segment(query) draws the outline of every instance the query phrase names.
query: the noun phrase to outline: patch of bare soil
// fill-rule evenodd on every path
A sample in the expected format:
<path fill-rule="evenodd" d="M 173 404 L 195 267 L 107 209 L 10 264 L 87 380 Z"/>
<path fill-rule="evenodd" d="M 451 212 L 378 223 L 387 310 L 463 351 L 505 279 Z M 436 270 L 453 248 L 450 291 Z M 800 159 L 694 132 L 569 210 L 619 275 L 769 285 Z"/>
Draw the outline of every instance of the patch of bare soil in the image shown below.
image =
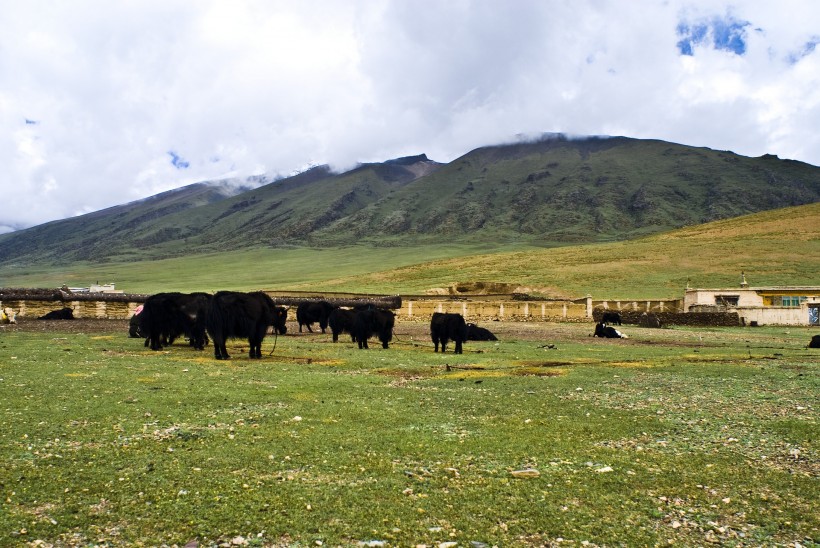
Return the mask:
<path fill-rule="evenodd" d="M 594 324 L 553 323 L 547 322 L 486 321 L 488 322 L 475 322 L 481 327 L 488 329 L 500 340 L 512 340 L 541 341 L 545 344 L 558 340 L 564 340 L 576 338 L 587 338 L 594 330 Z M 417 340 L 429 340 L 430 327 L 429 322 L 421 321 L 405 321 L 397 320 L 394 331 L 397 338 L 407 337 Z"/>
<path fill-rule="evenodd" d="M 594 329 L 592 324 L 500 321 L 477 322 L 480 327 L 487 328 L 501 340 L 541 341 L 545 345 L 555 341 L 571 339 L 588 339 Z M 0 325 L 0 331 L 74 333 L 121 333 L 127 336 L 129 328 L 129 320 L 91 319 L 87 318 L 68 320 L 40 320 L 33 318 L 18 318 L 17 324 Z M 429 321 L 404 321 L 397 319 L 394 332 L 397 340 L 429 341 Z M 309 336 L 314 335 L 309 333 L 299 333 L 297 323 L 293 320 L 288 323 L 288 336 Z"/>

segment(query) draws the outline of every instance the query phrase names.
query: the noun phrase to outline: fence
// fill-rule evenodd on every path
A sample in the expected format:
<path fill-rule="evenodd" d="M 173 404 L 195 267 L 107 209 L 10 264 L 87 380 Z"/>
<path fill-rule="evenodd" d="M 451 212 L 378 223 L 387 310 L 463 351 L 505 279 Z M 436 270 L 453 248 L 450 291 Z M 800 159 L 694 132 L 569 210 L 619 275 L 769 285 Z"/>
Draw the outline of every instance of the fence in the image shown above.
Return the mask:
<path fill-rule="evenodd" d="M 578 299 L 557 299 L 535 300 L 520 294 L 457 296 L 453 297 L 418 295 L 404 297 L 337 293 L 266 291 L 279 304 L 293 306 L 303 300 L 326 300 L 341 306 L 369 303 L 395 310 L 398 320 L 428 321 L 434 312 L 460 313 L 469 321 L 486 321 L 491 320 L 524 321 L 585 322 L 593 321 L 593 310 L 607 309 L 638 315 L 644 312 L 679 312 L 682 301 L 677 299 L 635 301 L 613 300 L 595 300 L 590 296 Z M 149 295 L 121 293 L 73 293 L 64 289 L 0 289 L 0 307 L 12 307 L 20 317 L 39 317 L 51 311 L 69 307 L 76 318 L 129 319 Z"/>

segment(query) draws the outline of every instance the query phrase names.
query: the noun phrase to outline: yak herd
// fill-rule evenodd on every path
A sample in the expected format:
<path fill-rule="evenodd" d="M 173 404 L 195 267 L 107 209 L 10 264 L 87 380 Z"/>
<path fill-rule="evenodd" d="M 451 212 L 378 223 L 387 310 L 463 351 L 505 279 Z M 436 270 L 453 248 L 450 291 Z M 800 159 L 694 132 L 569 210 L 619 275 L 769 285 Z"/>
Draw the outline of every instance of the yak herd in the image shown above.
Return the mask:
<path fill-rule="evenodd" d="M 249 359 L 261 358 L 261 344 L 271 327 L 276 334 L 285 334 L 288 310 L 283 306 L 279 306 L 264 292 L 244 292 L 220 291 L 213 295 L 206 293 L 160 293 L 150 296 L 131 319 L 129 334 L 133 337 L 145 338 L 145 347 L 158 350 L 170 345 L 180 337 L 185 337 L 193 348 L 201 350 L 211 341 L 213 345 L 215 359 L 222 360 L 230 358 L 226 348 L 226 340 L 230 338 L 247 338 L 249 345 Z M 334 342 L 338 342 L 340 334 L 347 333 L 359 349 L 368 349 L 368 339 L 376 337 L 386 350 L 393 337 L 395 315 L 392 311 L 371 305 L 362 305 L 352 308 L 342 308 L 325 301 L 303 301 L 296 306 L 296 319 L 301 333 L 304 327 L 308 332 L 313 332 L 312 326 L 317 323 L 323 334 L 330 327 Z M 465 322 L 462 314 L 434 313 L 429 327 L 436 351 L 445 352 L 448 342 L 453 341 L 455 353 L 463 353 L 462 344 L 468 340 L 498 340 L 489 330 Z"/>
<path fill-rule="evenodd" d="M 171 345 L 177 338 L 184 337 L 194 349 L 202 350 L 212 341 L 216 360 L 230 359 L 226 346 L 227 339 L 236 338 L 248 339 L 250 359 L 262 358 L 261 345 L 270 328 L 277 334 L 286 334 L 287 307 L 277 305 L 269 295 L 261 291 L 251 292 L 221 291 L 214 294 L 199 292 L 191 293 L 167 292 L 151 295 L 136 311 L 130 322 L 129 336 L 144 339 L 145 346 L 157 351 Z M 305 300 L 297 304 L 296 315 L 299 331 L 313 332 L 312 326 L 317 323 L 323 334 L 330 327 L 333 343 L 338 342 L 340 334 L 347 333 L 359 349 L 368 349 L 368 339 L 376 337 L 386 350 L 392 340 L 396 317 L 392 311 L 369 304 L 345 309 L 322 300 Z M 445 352 L 449 343 L 453 342 L 453 353 L 462 354 L 465 341 L 497 341 L 497 337 L 487 329 L 466 322 L 462 314 L 434 312 L 430 322 L 430 335 L 436 352 Z M 596 326 L 594 336 L 610 338 L 628 338 L 624 334 L 606 323 L 622 324 L 618 313 L 607 313 Z M 50 320 L 74 319 L 71 307 L 47 313 L 37 319 Z M 14 311 L 5 308 L 1 317 L 4 322 L 15 322 Z"/>
<path fill-rule="evenodd" d="M 151 295 L 135 312 L 130 321 L 129 336 L 136 338 L 144 338 L 146 347 L 158 350 L 170 345 L 180 337 L 186 338 L 194 349 L 203 350 L 209 342 L 213 342 L 215 358 L 219 360 L 229 359 L 225 341 L 231 338 L 246 338 L 249 343 L 249 358 L 260 359 L 262 341 L 272 327 L 275 334 L 285 334 L 288 309 L 275 303 L 271 297 L 262 291 L 250 292 L 219 291 L 215 294 L 170 292 Z M 368 339 L 376 337 L 386 350 L 393 337 L 395 315 L 392 311 L 369 304 L 348 308 L 343 308 L 322 300 L 305 300 L 297 304 L 296 315 L 299 331 L 313 332 L 312 326 L 317 323 L 323 334 L 330 327 L 333 343 L 338 342 L 340 334 L 347 333 L 359 349 L 368 349 Z M 462 354 L 465 341 L 497 341 L 496 336 L 487 329 L 466 322 L 461 314 L 435 312 L 430 321 L 430 335 L 436 352 L 445 352 L 448 344 L 452 340 L 454 353 Z M 621 314 L 605 309 L 591 336 L 606 338 L 629 338 L 612 325 L 622 325 Z M 73 309 L 66 307 L 48 313 L 38 318 L 42 320 L 74 320 Z M 643 327 L 663 327 L 655 314 L 645 312 L 638 323 Z M 0 310 L 0 324 L 16 323 L 16 315 L 13 309 L 7 307 Z M 807 348 L 820 348 L 820 335 L 814 335 Z"/>

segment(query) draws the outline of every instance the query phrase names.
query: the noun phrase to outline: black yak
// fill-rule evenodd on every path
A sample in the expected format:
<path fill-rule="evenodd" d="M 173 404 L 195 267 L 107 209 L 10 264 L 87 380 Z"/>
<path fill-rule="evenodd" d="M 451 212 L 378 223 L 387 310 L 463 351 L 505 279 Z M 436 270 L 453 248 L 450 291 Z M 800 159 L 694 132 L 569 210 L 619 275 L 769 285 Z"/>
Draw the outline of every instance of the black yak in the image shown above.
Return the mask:
<path fill-rule="evenodd" d="M 480 327 L 472 323 L 467 323 L 467 335 L 466 340 L 481 341 L 497 341 L 498 339 L 492 332 L 485 328 Z"/>
<path fill-rule="evenodd" d="M 467 339 L 468 328 L 466 322 L 461 314 L 453 313 L 443 313 L 437 312 L 432 315 L 430 327 L 431 338 L 434 344 L 435 352 L 438 352 L 439 342 L 441 345 L 441 352 L 444 353 L 449 340 L 455 341 L 455 346 L 454 353 L 459 354 L 463 353 L 462 345 Z"/>
<path fill-rule="evenodd" d="M 395 314 L 391 311 L 377 308 L 370 306 L 364 309 L 356 310 L 353 320 L 353 328 L 351 335 L 355 342 L 357 342 L 359 349 L 368 349 L 368 338 L 376 335 L 381 342 L 383 348 L 387 349 L 391 340 L 395 321 Z"/>
<path fill-rule="evenodd" d="M 298 304 L 296 312 L 296 316 L 299 327 L 301 333 L 303 324 L 309 332 L 312 332 L 312 323 L 318 323 L 323 334 L 328 326 L 329 315 L 335 307 L 327 301 L 304 301 Z"/>
<path fill-rule="evenodd" d="M 628 338 L 627 336 L 616 329 L 603 323 L 604 322 L 599 322 L 596 326 L 593 336 L 597 337 L 608 338 Z"/>
<path fill-rule="evenodd" d="M 38 319 L 43 320 L 71 320 L 75 319 L 73 313 L 73 309 L 69 307 L 65 307 L 59 310 L 53 310 L 38 318 Z"/>
<path fill-rule="evenodd" d="M 355 310 L 340 308 L 335 308 L 330 314 L 328 318 L 328 325 L 331 329 L 333 342 L 338 342 L 338 338 L 341 333 L 347 333 L 351 334 L 352 341 L 355 342 L 355 339 L 352 334 L 356 312 Z"/>
<path fill-rule="evenodd" d="M 143 304 L 136 307 L 134 314 L 129 321 L 129 337 L 134 338 L 139 338 L 143 337 L 142 333 L 140 329 L 140 320 L 139 316 L 143 309 Z"/>
<path fill-rule="evenodd" d="M 215 359 L 220 360 L 229 359 L 225 342 L 229 338 L 247 338 L 249 343 L 249 359 L 261 359 L 261 346 L 269 326 L 273 326 L 278 333 L 286 333 L 287 310 L 283 307 L 278 307 L 266 293 L 260 291 L 248 293 L 221 291 L 214 295 L 207 316 L 207 330 L 213 340 Z"/>
<path fill-rule="evenodd" d="M 183 335 L 189 339 L 191 346 L 198 350 L 202 350 L 207 343 L 205 324 L 206 313 L 210 305 L 211 295 L 199 292 L 187 294 L 176 292 L 154 294 L 146 299 L 141 312 L 137 315 L 140 335 L 146 337 L 146 346 L 150 346 L 151 350 L 158 350 L 173 343 L 176 338 Z"/>

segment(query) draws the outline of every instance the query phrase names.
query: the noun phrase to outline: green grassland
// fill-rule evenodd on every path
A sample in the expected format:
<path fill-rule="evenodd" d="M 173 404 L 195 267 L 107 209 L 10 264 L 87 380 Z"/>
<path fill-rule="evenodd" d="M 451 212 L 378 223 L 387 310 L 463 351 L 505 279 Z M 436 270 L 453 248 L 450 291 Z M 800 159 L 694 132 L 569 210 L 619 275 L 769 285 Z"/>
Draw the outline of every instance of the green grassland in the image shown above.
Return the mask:
<path fill-rule="evenodd" d="M 688 281 L 694 287 L 736 286 L 743 270 L 752 285 L 817 285 L 820 268 L 820 202 L 812 205 L 781 209 L 686 228 L 630 241 L 543 249 L 512 244 L 501 248 L 443 244 L 420 247 L 367 247 L 260 249 L 233 251 L 160 260 L 119 263 L 72 263 L 68 265 L 31 266 L 8 264 L 0 266 L 0 278 L 4 287 L 34 287 L 83 286 L 95 282 L 115 282 L 118 288 L 130 292 L 242 290 L 246 289 L 344 291 L 411 295 L 458 282 L 488 281 L 521 285 L 546 295 L 575 297 L 590 294 L 599 298 L 643 299 L 679 297 Z"/>
<path fill-rule="evenodd" d="M 629 329 L 631 339 L 614 341 L 589 338 L 589 325 L 540 324 L 498 325 L 499 343 L 467 343 L 464 355 L 434 353 L 421 324 L 399 323 L 392 348 L 361 351 L 348 342 L 330 343 L 330 335 L 291 334 L 265 340 L 262 360 L 247 360 L 247 343 L 233 341 L 233 361 L 219 362 L 180 343 L 156 353 L 125 335 L 125 322 L 98 321 L 98 326 L 76 334 L 28 320 L 21 326 L 0 328 L 0 490 L 0 545 L 118 546 L 244 543 L 253 546 L 408 546 L 417 544 L 454 546 L 609 545 L 815 545 L 820 542 L 818 424 L 820 383 L 815 352 L 805 348 L 811 329 Z M 520 470 L 537 470 L 537 477 L 517 477 Z"/>

